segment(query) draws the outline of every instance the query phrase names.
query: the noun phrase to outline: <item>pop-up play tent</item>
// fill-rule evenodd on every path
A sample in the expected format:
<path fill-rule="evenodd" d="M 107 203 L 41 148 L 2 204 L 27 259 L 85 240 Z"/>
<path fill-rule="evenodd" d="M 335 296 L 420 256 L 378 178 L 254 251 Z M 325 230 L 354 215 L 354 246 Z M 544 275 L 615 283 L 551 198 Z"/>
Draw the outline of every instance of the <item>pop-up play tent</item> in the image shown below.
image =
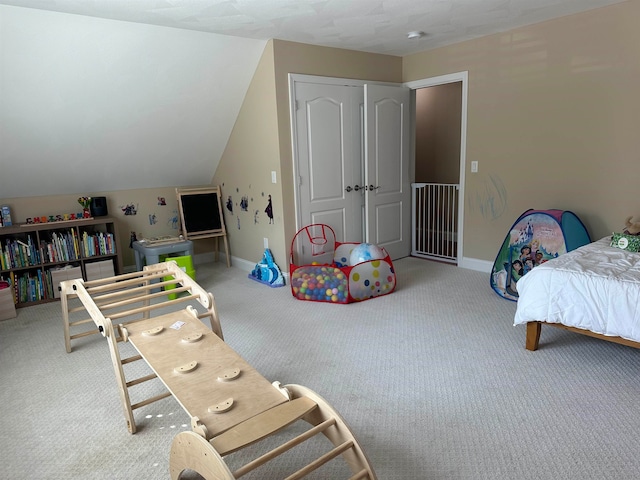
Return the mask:
<path fill-rule="evenodd" d="M 507 234 L 498 253 L 492 269 L 490 280 L 492 287 L 498 295 L 510 300 L 517 301 L 518 297 L 516 282 L 533 268 L 547 261 L 591 242 L 590 237 L 583 223 L 573 212 L 553 209 L 549 210 L 535 210 L 531 209 L 524 212 L 516 221 Z"/>

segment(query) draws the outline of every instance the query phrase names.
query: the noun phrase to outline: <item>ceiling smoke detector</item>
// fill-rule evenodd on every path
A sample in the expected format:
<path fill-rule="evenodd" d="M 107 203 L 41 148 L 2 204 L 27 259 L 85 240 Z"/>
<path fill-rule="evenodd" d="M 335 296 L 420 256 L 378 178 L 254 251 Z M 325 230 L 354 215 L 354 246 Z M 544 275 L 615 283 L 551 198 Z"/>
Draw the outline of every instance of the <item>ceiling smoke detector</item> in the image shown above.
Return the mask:
<path fill-rule="evenodd" d="M 421 31 L 412 31 L 407 33 L 407 38 L 411 40 L 416 39 L 418 39 L 423 37 L 426 35 L 425 32 Z"/>

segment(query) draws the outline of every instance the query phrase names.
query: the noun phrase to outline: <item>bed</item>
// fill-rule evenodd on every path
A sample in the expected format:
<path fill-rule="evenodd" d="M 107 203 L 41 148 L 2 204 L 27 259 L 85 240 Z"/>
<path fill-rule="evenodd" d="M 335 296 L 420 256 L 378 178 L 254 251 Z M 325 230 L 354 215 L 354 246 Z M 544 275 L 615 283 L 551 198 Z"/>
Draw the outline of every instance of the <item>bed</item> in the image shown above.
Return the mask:
<path fill-rule="evenodd" d="M 607 236 L 563 255 L 536 267 L 518 281 L 517 286 L 519 296 L 514 321 L 515 325 L 526 324 L 526 349 L 533 351 L 538 349 L 542 323 L 609 341 L 640 348 L 640 253 L 633 252 L 610 246 L 612 236 Z"/>

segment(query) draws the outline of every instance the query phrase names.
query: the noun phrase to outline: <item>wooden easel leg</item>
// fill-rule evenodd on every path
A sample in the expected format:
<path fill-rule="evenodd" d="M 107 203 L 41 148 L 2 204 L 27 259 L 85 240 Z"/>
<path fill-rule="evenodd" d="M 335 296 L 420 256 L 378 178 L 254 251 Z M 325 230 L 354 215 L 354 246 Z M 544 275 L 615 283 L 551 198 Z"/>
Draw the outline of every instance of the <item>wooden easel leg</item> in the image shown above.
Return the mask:
<path fill-rule="evenodd" d="M 526 325 L 526 349 L 532 351 L 537 350 L 539 346 L 539 342 L 541 331 L 541 322 L 537 322 L 528 322 Z"/>
<path fill-rule="evenodd" d="M 225 248 L 227 267 L 229 268 L 231 265 L 230 259 L 230 255 L 228 241 L 226 235 L 223 238 Z"/>

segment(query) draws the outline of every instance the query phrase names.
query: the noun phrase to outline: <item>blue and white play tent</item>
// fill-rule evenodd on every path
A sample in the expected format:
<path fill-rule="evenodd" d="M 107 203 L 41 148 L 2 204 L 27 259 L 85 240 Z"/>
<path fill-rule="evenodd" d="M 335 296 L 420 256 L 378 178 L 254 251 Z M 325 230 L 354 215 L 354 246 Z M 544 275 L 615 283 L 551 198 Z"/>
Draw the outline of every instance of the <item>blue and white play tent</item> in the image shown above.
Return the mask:
<path fill-rule="evenodd" d="M 497 294 L 509 300 L 517 301 L 518 297 L 516 285 L 518 280 L 533 268 L 551 259 L 591 242 L 590 237 L 583 223 L 573 212 L 553 209 L 549 210 L 535 210 L 531 209 L 524 212 L 516 221 L 507 234 L 494 263 L 490 279 L 491 285 Z"/>

